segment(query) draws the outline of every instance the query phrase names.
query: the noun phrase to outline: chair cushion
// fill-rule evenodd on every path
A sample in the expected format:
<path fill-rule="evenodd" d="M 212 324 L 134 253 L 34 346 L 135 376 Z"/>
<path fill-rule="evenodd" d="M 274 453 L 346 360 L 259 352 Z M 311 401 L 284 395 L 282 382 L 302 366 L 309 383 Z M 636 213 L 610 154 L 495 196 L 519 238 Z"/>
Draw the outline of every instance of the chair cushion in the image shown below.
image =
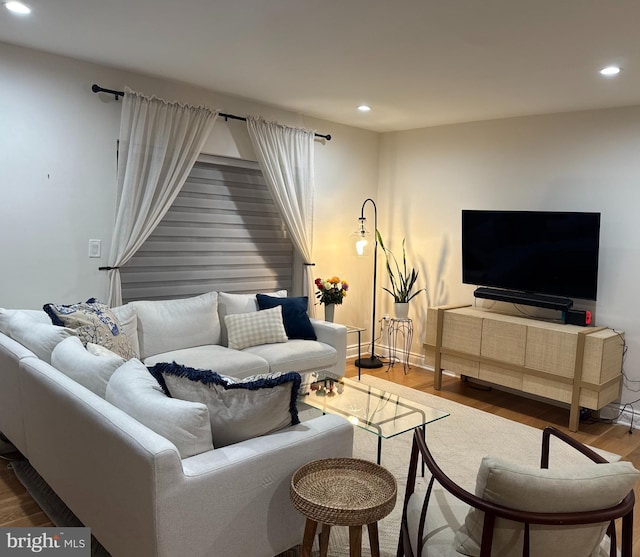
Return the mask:
<path fill-rule="evenodd" d="M 315 332 L 309 318 L 307 310 L 308 306 L 308 296 L 283 298 L 270 296 L 262 294 L 257 294 L 256 296 L 259 308 L 263 310 L 280 306 L 282 307 L 282 313 L 285 331 L 289 339 L 317 340 Z"/>
<path fill-rule="evenodd" d="M 158 363 L 170 363 L 175 362 L 184 366 L 199 369 L 215 369 L 218 373 L 236 378 L 243 378 L 253 375 L 266 373 L 270 372 L 269 363 L 263 358 L 245 351 L 234 350 L 218 345 L 207 345 L 171 351 L 149 357 L 144 360 L 145 365 L 151 367 Z M 281 343 L 276 346 L 283 346 Z"/>
<path fill-rule="evenodd" d="M 260 311 L 241 314 L 227 315 L 225 318 L 225 324 L 227 329 L 228 341 L 228 347 L 232 349 L 238 350 L 257 345 L 287 342 L 288 338 L 283 324 L 282 313 L 282 308 L 279 306 L 271 309 Z"/>
<path fill-rule="evenodd" d="M 228 341 L 225 323 L 225 317 L 229 315 L 253 312 L 259 311 L 256 294 L 237 294 L 220 292 L 218 300 L 218 310 L 221 326 L 221 339 L 220 343 L 224 346 L 228 346 Z M 280 290 L 272 293 L 265 293 L 271 296 L 280 297 L 287 297 L 287 290 Z"/>
<path fill-rule="evenodd" d="M 618 462 L 602 464 L 587 464 L 559 469 L 543 469 L 515 464 L 499 458 L 484 457 L 477 475 L 475 494 L 483 499 L 516 509 L 537 512 L 575 512 L 602 509 L 619 503 L 634 486 L 640 474 L 629 462 Z M 582 557 L 596 554 L 606 530 L 607 523 L 593 525 L 567 526 L 532 525 L 530 530 L 531 542 L 531 556 L 545 557 L 561 554 L 565 557 Z M 523 525 L 498 518 L 495 528 L 492 555 L 520 557 L 522 553 Z M 456 532 L 455 539 L 459 553 L 470 556 L 479 556 L 484 513 L 472 508 L 468 513 L 464 525 Z"/>
<path fill-rule="evenodd" d="M 144 365 L 138 359 L 132 359 L 117 369 L 109 380 L 106 390 L 106 400 L 131 416 L 150 429 L 172 442 L 178 450 L 183 459 L 213 449 L 208 407 L 203 404 L 168 397 L 162 390 L 158 382 Z"/>
<path fill-rule="evenodd" d="M 92 352 L 85 348 L 79 338 L 74 336 L 64 339 L 53 349 L 51 357 L 51 365 L 69 377 L 101 397 L 105 397 L 108 382 L 112 375 L 125 361 L 122 357 L 112 352 L 100 354 L 99 350 L 92 349 Z"/>
<path fill-rule="evenodd" d="M 49 315 L 53 324 L 59 326 L 73 329 L 84 345 L 90 342 L 102 345 L 126 359 L 134 357 L 134 351 L 130 341 L 123 331 L 122 326 L 111 310 L 106 305 L 99 302 L 94 297 L 84 302 L 67 305 L 48 303 L 43 306 L 44 311 Z"/>
<path fill-rule="evenodd" d="M 134 301 L 129 303 L 135 310 L 138 320 L 138 332 L 141 358 L 146 359 L 147 357 L 173 350 L 220 343 L 220 323 L 217 310 L 218 295 L 216 291 L 197 296 L 180 299 L 153 301 Z"/>
<path fill-rule="evenodd" d="M 422 554 L 431 557 L 460 557 L 453 542 L 454 532 L 463 525 L 470 507 L 449 493 L 436 482 L 432 492 L 425 523 L 423 534 L 424 549 Z M 410 541 L 414 555 L 419 555 L 417 545 L 417 535 L 422 508 L 425 495 L 424 491 L 416 491 L 411 496 L 407 506 L 407 523 Z"/>
<path fill-rule="evenodd" d="M 271 374 L 248 377 L 243 380 L 236 380 L 211 371 L 194 369 L 176 364 L 160 363 L 149 369 L 170 396 L 184 400 L 203 403 L 208 407 L 214 444 L 216 448 L 228 445 L 273 432 L 299 423 L 296 402 L 301 380 L 299 373 Z"/>

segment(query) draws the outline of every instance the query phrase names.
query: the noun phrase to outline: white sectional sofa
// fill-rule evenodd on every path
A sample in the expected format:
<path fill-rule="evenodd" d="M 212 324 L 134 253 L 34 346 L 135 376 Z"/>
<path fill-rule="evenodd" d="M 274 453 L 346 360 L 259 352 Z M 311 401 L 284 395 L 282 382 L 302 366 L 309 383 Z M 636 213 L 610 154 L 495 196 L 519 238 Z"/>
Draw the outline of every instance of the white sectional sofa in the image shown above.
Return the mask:
<path fill-rule="evenodd" d="M 291 507 L 288 494 L 291 474 L 301 465 L 318 458 L 351 456 L 354 427 L 340 417 L 325 415 L 263 435 L 184 457 L 175 443 L 158 433 L 155 424 L 138 420 L 101 396 L 110 380 L 105 370 L 114 357 L 85 354 L 72 366 L 67 355 L 77 349 L 74 330 L 53 325 L 42 311 L 0 311 L 0 431 L 10 440 L 113 557 L 190 557 L 233 556 L 271 557 L 301 542 L 304 518 Z M 147 363 L 173 361 L 194 367 L 212 368 L 240 378 L 260 372 L 289 371 L 344 370 L 346 332 L 342 326 L 312 321 L 318 340 L 277 342 L 277 346 L 257 346 L 234 350 L 215 342 L 199 343 L 220 328 L 218 297 L 211 293 L 199 299 L 181 302 L 137 302 L 114 310 L 129 336 L 135 331 L 141 358 Z M 233 312 L 242 299 L 227 295 Z M 112 365 L 114 379 L 118 370 L 122 384 L 123 366 Z M 245 309 L 256 312 L 255 301 L 251 308 L 245 296 Z M 203 306 L 216 307 L 213 317 Z M 52 360 L 65 368 L 65 373 L 51 364 Z M 92 361 L 101 371 L 92 374 Z M 195 319 L 207 315 L 210 322 Z M 167 349 L 156 353 L 155 345 Z M 172 317 L 173 329 L 166 317 Z"/>

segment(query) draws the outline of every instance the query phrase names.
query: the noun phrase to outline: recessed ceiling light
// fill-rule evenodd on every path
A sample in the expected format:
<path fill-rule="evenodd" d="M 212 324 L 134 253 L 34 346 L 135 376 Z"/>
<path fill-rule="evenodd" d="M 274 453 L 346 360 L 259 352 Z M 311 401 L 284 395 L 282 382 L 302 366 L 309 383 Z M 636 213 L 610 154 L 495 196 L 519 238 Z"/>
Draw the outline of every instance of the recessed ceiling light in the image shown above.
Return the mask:
<path fill-rule="evenodd" d="M 621 70 L 621 68 L 617 66 L 609 66 L 600 70 L 600 73 L 604 76 L 613 76 L 618 74 Z"/>
<path fill-rule="evenodd" d="M 9 1 L 4 3 L 5 7 L 10 11 L 19 14 L 25 15 L 31 13 L 31 8 L 24 4 L 20 2 L 16 1 Z"/>
<path fill-rule="evenodd" d="M 358 106 L 358 110 L 362 112 L 367 112 L 371 111 L 371 107 L 363 104 L 363 105 Z"/>

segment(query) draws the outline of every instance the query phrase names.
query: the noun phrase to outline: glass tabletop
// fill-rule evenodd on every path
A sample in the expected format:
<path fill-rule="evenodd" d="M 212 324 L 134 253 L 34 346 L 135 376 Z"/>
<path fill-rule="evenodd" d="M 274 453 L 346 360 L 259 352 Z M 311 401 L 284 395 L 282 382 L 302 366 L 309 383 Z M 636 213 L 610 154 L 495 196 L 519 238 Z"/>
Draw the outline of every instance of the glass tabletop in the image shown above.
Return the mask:
<path fill-rule="evenodd" d="M 449 413 L 414 402 L 395 394 L 390 393 L 348 378 L 327 378 L 312 382 L 310 392 L 299 397 L 299 401 L 325 413 L 340 415 L 346 417 L 351 423 L 383 438 L 389 438 L 394 436 L 449 416 Z"/>

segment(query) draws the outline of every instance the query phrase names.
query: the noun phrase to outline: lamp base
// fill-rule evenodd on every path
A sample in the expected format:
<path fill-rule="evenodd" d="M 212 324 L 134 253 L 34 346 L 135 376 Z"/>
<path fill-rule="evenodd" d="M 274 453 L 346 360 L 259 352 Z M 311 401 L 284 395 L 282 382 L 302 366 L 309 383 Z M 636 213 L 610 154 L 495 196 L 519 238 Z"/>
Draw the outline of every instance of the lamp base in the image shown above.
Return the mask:
<path fill-rule="evenodd" d="M 355 359 L 355 366 L 361 368 L 371 369 L 383 367 L 383 364 L 381 360 L 374 356 L 363 358 Z"/>

